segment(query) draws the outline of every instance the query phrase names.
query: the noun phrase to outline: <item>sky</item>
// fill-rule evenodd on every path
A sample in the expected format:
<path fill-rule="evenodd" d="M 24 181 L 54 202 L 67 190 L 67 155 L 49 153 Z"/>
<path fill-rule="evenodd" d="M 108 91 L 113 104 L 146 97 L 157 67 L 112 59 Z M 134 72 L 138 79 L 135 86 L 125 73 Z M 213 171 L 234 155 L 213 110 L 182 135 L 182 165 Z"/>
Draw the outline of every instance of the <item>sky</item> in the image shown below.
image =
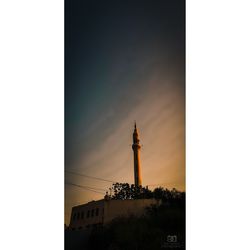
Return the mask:
<path fill-rule="evenodd" d="M 133 166 L 132 136 L 134 123 L 136 121 L 142 146 L 141 153 L 142 183 L 150 188 L 161 186 L 185 190 L 185 4 L 183 0 L 140 0 L 100 1 L 65 0 L 65 183 L 65 213 L 65 222 L 68 224 L 72 206 L 103 198 L 103 193 L 111 187 L 112 183 L 69 173 L 74 172 L 118 182 L 134 183 Z M 68 183 L 97 188 L 100 193 L 71 185 Z"/>

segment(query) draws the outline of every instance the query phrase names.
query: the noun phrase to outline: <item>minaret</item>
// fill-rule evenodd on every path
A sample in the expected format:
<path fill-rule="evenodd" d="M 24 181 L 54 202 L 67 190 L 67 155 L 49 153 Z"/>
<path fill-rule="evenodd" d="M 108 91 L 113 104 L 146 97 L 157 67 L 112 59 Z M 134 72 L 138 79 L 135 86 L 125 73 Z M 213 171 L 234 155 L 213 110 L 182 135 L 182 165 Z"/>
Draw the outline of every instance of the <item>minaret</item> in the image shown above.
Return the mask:
<path fill-rule="evenodd" d="M 141 186 L 142 186 L 141 170 L 140 163 L 140 153 L 141 145 L 139 143 L 139 137 L 138 132 L 136 127 L 136 123 L 135 123 L 133 135 L 133 143 L 132 148 L 134 152 L 134 173 L 135 185 L 136 187 Z"/>

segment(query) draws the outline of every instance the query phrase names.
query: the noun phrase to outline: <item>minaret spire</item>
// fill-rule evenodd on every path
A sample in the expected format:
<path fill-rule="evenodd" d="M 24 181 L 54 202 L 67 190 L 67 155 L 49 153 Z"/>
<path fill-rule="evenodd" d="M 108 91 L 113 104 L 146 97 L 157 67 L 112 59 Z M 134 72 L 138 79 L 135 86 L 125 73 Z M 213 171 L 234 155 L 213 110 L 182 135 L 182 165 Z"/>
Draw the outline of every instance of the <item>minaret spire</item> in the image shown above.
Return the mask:
<path fill-rule="evenodd" d="M 136 121 L 134 125 L 133 139 L 133 143 L 132 148 L 134 152 L 134 174 L 135 186 L 137 187 L 142 186 L 141 170 L 140 163 L 140 153 L 141 145 L 139 143 L 139 137 L 136 125 Z"/>

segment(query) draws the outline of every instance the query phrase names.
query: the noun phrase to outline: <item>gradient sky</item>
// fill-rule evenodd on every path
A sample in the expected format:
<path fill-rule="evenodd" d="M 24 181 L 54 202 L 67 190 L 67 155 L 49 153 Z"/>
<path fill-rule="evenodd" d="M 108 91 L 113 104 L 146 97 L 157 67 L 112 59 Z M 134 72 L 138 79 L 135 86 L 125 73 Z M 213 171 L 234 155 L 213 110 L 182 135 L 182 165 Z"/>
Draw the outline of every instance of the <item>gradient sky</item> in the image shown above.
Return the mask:
<path fill-rule="evenodd" d="M 72 171 L 116 181 L 134 183 L 133 169 L 132 136 L 134 120 L 136 120 L 142 146 L 141 155 L 142 179 L 143 185 L 159 185 L 170 188 L 175 187 L 181 190 L 185 190 L 185 21 L 185 8 L 183 0 L 154 0 L 150 1 L 142 0 L 88 1 L 66 0 L 65 5 L 65 167 L 66 171 Z M 65 221 L 68 223 L 72 206 L 101 198 L 103 195 L 65 184 Z M 91 179 L 65 173 L 65 181 L 73 183 L 93 187 L 108 189 L 111 183 Z"/>

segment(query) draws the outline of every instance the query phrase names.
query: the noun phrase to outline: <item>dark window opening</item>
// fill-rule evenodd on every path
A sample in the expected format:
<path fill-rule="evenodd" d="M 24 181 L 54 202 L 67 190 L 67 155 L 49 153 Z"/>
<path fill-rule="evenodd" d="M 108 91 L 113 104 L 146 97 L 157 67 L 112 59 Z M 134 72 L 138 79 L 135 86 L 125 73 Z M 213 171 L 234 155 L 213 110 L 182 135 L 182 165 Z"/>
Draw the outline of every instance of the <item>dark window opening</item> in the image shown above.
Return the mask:
<path fill-rule="evenodd" d="M 88 210 L 87 214 L 87 218 L 91 217 L 90 216 L 90 211 Z"/>
<path fill-rule="evenodd" d="M 78 211 L 77 216 L 77 220 L 81 219 L 80 218 L 80 213 Z"/>
<path fill-rule="evenodd" d="M 76 213 L 74 213 L 73 216 L 73 220 L 77 219 L 76 218 Z"/>
<path fill-rule="evenodd" d="M 81 215 L 81 219 L 84 219 L 84 212 L 82 210 Z"/>
<path fill-rule="evenodd" d="M 96 216 L 100 215 L 99 214 L 99 208 L 96 208 Z"/>
<path fill-rule="evenodd" d="M 92 209 L 91 213 L 91 217 L 95 216 L 94 215 L 94 209 Z"/>

